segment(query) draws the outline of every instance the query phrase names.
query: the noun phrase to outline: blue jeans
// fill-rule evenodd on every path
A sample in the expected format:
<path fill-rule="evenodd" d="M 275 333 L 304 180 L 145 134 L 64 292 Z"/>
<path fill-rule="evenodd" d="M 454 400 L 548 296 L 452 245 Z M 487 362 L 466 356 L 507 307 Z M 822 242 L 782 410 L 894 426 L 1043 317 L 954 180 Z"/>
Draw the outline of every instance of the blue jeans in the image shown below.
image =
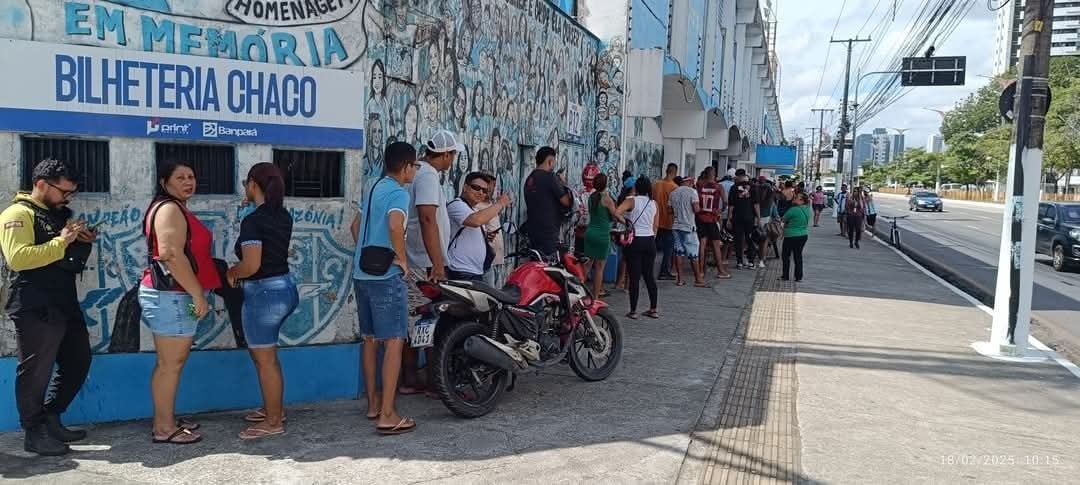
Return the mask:
<path fill-rule="evenodd" d="M 700 242 L 696 232 L 690 231 L 674 230 L 675 250 L 675 254 L 681 257 L 685 257 L 691 261 L 695 261 L 699 258 Z"/>
<path fill-rule="evenodd" d="M 354 280 L 354 285 L 361 336 L 365 338 L 372 337 L 377 340 L 404 339 L 408 337 L 409 313 L 408 294 L 405 282 L 402 278 L 396 276 L 383 280 Z"/>
<path fill-rule="evenodd" d="M 154 335 L 169 337 L 195 337 L 200 320 L 191 314 L 190 307 L 193 303 L 193 298 L 185 291 L 176 291 L 158 290 L 140 285 L 138 292 L 138 298 L 142 312 L 142 318 Z"/>
<path fill-rule="evenodd" d="M 245 339 L 249 348 L 259 348 L 272 347 L 278 344 L 280 329 L 287 318 L 297 308 L 299 301 L 298 288 L 289 274 L 254 280 L 243 281 L 244 300 L 242 312 L 242 321 Z"/>
<path fill-rule="evenodd" d="M 660 266 L 659 274 L 662 276 L 670 276 L 672 273 L 672 259 L 675 247 L 674 242 L 674 235 L 672 229 L 661 229 L 657 230 L 656 241 L 656 245 L 662 256 Z"/>

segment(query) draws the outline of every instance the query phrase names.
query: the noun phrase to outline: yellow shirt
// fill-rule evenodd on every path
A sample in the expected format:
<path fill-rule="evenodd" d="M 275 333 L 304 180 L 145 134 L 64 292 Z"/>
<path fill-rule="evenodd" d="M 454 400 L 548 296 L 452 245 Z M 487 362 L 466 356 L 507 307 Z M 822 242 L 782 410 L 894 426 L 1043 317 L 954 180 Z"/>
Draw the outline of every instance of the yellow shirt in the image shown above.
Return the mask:
<path fill-rule="evenodd" d="M 654 199 L 656 202 L 658 210 L 658 228 L 672 230 L 674 223 L 674 213 L 669 203 L 670 194 L 679 187 L 673 181 L 663 180 L 654 183 L 652 190 Z"/>
<path fill-rule="evenodd" d="M 0 214 L 0 248 L 9 268 L 14 271 L 22 271 L 34 269 L 46 266 L 63 258 L 68 244 L 64 239 L 58 236 L 40 245 L 35 245 L 34 223 L 35 215 L 34 210 L 17 202 L 21 200 L 28 201 L 41 208 L 46 208 L 43 204 L 31 198 L 29 194 L 20 192 L 15 197 L 12 204 Z"/>

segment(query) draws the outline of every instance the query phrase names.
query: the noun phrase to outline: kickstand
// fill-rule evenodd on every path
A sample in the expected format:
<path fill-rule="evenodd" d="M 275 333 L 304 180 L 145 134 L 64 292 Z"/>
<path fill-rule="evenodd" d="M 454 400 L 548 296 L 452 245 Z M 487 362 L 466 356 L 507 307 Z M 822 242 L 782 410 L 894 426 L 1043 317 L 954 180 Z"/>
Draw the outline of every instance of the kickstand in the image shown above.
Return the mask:
<path fill-rule="evenodd" d="M 510 382 L 506 388 L 506 391 L 509 392 L 513 391 L 516 385 L 517 375 L 516 373 L 511 372 L 510 375 Z"/>

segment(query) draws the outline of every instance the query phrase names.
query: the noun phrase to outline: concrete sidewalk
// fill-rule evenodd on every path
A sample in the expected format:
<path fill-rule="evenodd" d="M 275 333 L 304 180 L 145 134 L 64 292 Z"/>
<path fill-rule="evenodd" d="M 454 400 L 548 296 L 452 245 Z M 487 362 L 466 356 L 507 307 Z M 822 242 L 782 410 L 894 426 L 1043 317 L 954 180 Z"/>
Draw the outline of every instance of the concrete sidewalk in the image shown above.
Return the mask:
<path fill-rule="evenodd" d="M 676 288 L 671 282 L 661 282 L 661 319 L 622 320 L 626 343 L 622 361 L 612 378 L 600 383 L 583 383 L 566 366 L 538 375 L 524 375 L 491 415 L 473 421 L 453 417 L 440 403 L 418 395 L 401 398 L 402 413 L 418 419 L 418 431 L 400 437 L 379 437 L 365 418 L 363 402 L 347 401 L 288 407 L 288 435 L 244 443 L 235 436 L 244 428 L 241 411 L 194 416 L 202 425 L 205 442 L 188 446 L 150 445 L 148 421 L 99 425 L 90 429 L 90 438 L 71 455 L 57 459 L 33 457 L 22 451 L 21 433 L 0 434 L 0 477 L 47 484 L 128 483 L 486 483 L 672 483 L 680 472 L 693 429 L 720 372 L 720 365 L 751 295 L 757 272 L 741 272 L 731 281 L 717 281 L 714 289 Z M 619 317 L 627 310 L 625 293 L 617 292 L 610 302 Z"/>
<path fill-rule="evenodd" d="M 889 248 L 870 239 L 854 250 L 827 225 L 813 232 L 806 250 L 806 279 L 803 283 L 777 282 L 778 266 L 774 263 L 760 281 L 741 344 L 721 375 L 734 375 L 703 415 L 721 417 L 714 422 L 703 421 L 696 431 L 682 478 L 687 483 L 1074 483 L 1080 467 L 1080 442 L 1074 430 L 1080 429 L 1080 380 L 1052 361 L 1041 364 L 1013 364 L 982 357 L 969 348 L 972 342 L 988 338 L 991 317 L 925 274 Z M 700 465 L 689 464 L 695 454 L 705 461 Z"/>

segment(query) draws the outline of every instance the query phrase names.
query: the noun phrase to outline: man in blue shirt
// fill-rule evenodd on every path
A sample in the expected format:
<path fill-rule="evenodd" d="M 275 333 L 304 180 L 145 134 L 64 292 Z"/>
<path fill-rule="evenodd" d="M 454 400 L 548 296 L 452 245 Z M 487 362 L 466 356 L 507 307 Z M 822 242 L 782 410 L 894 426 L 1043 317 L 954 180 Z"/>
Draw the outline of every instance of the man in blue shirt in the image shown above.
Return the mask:
<path fill-rule="evenodd" d="M 408 333 L 409 320 L 406 287 L 403 276 L 409 272 L 405 238 L 410 199 L 405 186 L 414 180 L 419 166 L 415 149 L 409 143 L 397 142 L 386 147 L 384 160 L 385 175 L 375 183 L 362 207 L 353 272 L 360 329 L 363 340 L 363 371 L 368 403 L 367 417 L 376 422 L 376 431 L 382 434 L 402 434 L 414 430 L 416 425 L 414 420 L 400 416 L 395 409 L 396 387 L 401 369 L 402 353 Z M 361 254 L 366 248 L 374 252 L 392 249 L 394 262 L 381 274 L 372 274 L 361 269 Z M 377 355 L 378 342 L 384 346 L 381 381 L 384 385 L 381 394 L 376 387 Z"/>

